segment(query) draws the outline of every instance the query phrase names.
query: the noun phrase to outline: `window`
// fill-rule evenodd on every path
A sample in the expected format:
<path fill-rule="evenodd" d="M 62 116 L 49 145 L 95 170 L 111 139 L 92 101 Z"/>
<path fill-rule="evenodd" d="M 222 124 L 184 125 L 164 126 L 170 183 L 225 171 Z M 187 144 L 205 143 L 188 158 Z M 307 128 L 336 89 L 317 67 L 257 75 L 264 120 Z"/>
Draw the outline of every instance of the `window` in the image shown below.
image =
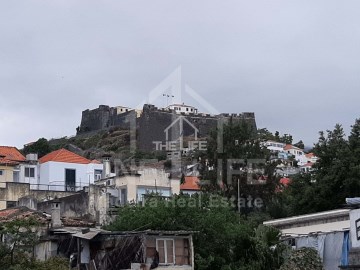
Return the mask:
<path fill-rule="evenodd" d="M 96 180 L 100 180 L 102 177 L 102 170 L 99 170 L 95 169 L 94 172 L 94 179 Z"/>
<path fill-rule="evenodd" d="M 25 167 L 25 177 L 27 177 L 34 178 L 35 176 L 35 168 L 27 167 Z"/>
<path fill-rule="evenodd" d="M 12 208 L 17 206 L 17 202 L 15 201 L 6 201 L 6 208 Z"/>
<path fill-rule="evenodd" d="M 360 240 L 360 219 L 357 219 L 355 222 L 356 233 L 357 239 L 358 240 Z"/>
<path fill-rule="evenodd" d="M 189 108 L 186 108 L 186 111 L 189 111 Z"/>
<path fill-rule="evenodd" d="M 175 251 L 174 240 L 172 239 L 157 239 L 156 242 L 156 248 L 159 253 L 159 263 L 162 264 L 168 265 L 171 264 L 175 264 Z"/>
<path fill-rule="evenodd" d="M 4 173 L 3 170 L 0 170 L 0 175 L 1 177 Z"/>

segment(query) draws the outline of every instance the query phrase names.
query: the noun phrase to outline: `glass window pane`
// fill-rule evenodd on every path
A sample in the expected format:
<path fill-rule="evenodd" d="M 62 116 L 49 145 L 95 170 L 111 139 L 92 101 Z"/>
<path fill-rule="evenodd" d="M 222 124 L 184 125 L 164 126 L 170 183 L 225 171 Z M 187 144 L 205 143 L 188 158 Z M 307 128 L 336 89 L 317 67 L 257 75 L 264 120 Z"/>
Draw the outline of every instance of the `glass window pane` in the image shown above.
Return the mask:
<path fill-rule="evenodd" d="M 35 169 L 34 168 L 30 168 L 30 177 L 34 178 L 35 176 Z"/>
<path fill-rule="evenodd" d="M 165 256 L 164 241 L 162 240 L 158 240 L 157 242 L 158 246 L 159 258 L 159 262 L 161 263 L 165 263 Z"/>
<path fill-rule="evenodd" d="M 167 263 L 172 264 L 174 263 L 174 248 L 173 244 L 174 246 L 173 240 L 168 240 L 166 241 L 167 255 Z"/>

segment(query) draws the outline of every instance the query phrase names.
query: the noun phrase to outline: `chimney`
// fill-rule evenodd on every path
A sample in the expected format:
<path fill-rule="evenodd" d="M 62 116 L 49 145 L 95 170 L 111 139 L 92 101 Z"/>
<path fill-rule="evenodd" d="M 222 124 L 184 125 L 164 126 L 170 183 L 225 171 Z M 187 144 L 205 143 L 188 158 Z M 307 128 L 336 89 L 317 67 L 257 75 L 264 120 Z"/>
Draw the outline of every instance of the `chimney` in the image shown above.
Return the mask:
<path fill-rule="evenodd" d="M 53 228 L 57 228 L 62 226 L 60 210 L 61 208 L 61 202 L 55 197 L 51 204 L 51 227 Z"/>
<path fill-rule="evenodd" d="M 112 156 L 108 155 L 103 155 L 103 178 L 105 178 L 110 177 L 111 171 L 110 157 Z"/>

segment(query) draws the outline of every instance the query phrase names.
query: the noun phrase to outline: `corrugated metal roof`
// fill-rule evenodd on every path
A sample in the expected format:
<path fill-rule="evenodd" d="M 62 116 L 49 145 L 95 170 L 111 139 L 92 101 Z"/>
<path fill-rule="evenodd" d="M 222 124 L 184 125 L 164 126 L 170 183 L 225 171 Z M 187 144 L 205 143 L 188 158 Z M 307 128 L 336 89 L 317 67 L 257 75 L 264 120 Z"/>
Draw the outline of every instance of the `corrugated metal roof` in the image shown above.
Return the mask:
<path fill-rule="evenodd" d="M 308 226 L 298 227 L 287 229 L 285 229 L 281 230 L 282 234 L 285 235 L 297 236 L 302 235 L 317 234 L 315 233 L 321 234 L 339 231 L 346 231 L 350 229 L 350 220 L 345 220 L 347 221 L 341 221 L 328 223 L 312 225 Z"/>
<path fill-rule="evenodd" d="M 266 225 L 277 226 L 295 223 L 303 222 L 307 221 L 316 220 L 333 217 L 338 217 L 345 216 L 343 217 L 349 216 L 350 209 L 338 209 L 336 210 L 326 211 L 322 212 L 304 215 L 295 216 L 287 218 L 278 219 L 266 221 L 262 224 Z"/>
<path fill-rule="evenodd" d="M 105 231 L 101 232 L 101 234 L 108 235 L 124 235 L 137 234 L 156 235 L 189 235 L 194 234 L 199 232 L 195 231 L 186 231 L 182 230 L 178 231 L 170 231 L 152 230 L 147 230 L 145 231 Z"/>
<path fill-rule="evenodd" d="M 101 231 L 95 230 L 97 231 L 90 231 L 86 233 L 79 232 L 73 235 L 73 236 L 78 238 L 90 240 L 97 236 Z"/>

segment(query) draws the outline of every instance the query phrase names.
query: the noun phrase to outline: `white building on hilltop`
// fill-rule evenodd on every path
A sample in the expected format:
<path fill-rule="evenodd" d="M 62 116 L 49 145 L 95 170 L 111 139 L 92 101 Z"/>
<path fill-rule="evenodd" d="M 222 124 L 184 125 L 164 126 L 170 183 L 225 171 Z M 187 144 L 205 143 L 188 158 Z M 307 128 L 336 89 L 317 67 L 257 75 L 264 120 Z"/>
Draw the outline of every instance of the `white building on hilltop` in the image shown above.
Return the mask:
<path fill-rule="evenodd" d="M 299 148 L 289 144 L 284 147 L 284 151 L 291 155 L 293 155 L 295 159 L 298 163 L 299 167 L 300 166 L 304 165 L 308 163 L 308 160 L 303 150 Z"/>
<path fill-rule="evenodd" d="M 187 114 L 196 114 L 198 113 L 198 109 L 192 106 L 185 105 L 184 103 L 182 104 L 174 104 L 167 107 L 165 109 L 174 111 L 178 114 L 184 113 Z"/>
<path fill-rule="evenodd" d="M 264 144 L 267 149 L 271 151 L 283 152 L 286 145 L 287 144 L 279 142 L 268 140 L 270 141 L 266 141 Z"/>

